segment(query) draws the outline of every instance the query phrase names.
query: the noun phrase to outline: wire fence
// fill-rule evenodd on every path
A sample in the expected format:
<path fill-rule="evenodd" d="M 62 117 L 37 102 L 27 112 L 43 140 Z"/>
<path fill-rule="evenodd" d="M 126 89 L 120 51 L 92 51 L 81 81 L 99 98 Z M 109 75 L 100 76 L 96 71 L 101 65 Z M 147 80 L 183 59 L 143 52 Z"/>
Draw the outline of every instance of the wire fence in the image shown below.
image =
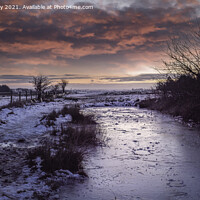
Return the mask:
<path fill-rule="evenodd" d="M 19 101 L 19 102 L 23 101 L 23 102 L 25 101 L 26 102 L 31 100 L 38 99 L 38 93 L 35 91 L 30 90 L 24 91 L 15 91 L 11 90 L 10 92 L 0 92 L 0 101 L 5 97 L 7 99 L 9 99 L 9 103 L 11 104 L 15 101 Z M 41 98 L 44 99 L 42 98 L 47 98 L 47 99 L 51 97 L 52 97 L 56 98 L 58 94 L 63 94 L 62 91 L 48 91 L 46 92 L 41 94 Z"/>
<path fill-rule="evenodd" d="M 16 92 L 11 90 L 10 92 L 0 92 L 0 97 L 5 97 L 10 98 L 10 102 L 12 105 L 13 101 L 23 101 L 21 100 L 25 101 L 32 100 L 37 97 L 37 93 L 32 91 L 22 91 Z"/>

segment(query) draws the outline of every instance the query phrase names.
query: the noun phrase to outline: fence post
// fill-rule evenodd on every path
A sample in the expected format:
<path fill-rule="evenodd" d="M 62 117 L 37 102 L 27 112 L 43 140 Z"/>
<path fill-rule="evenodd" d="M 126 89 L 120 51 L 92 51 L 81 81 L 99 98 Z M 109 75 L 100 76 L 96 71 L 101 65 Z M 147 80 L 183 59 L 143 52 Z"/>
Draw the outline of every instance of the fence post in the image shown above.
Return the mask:
<path fill-rule="evenodd" d="M 26 102 L 27 100 L 27 90 L 26 92 Z"/>
<path fill-rule="evenodd" d="M 12 105 L 13 99 L 13 93 L 11 89 L 11 97 L 10 102 Z"/>
<path fill-rule="evenodd" d="M 21 103 L 21 92 L 19 92 L 19 100 Z"/>
<path fill-rule="evenodd" d="M 31 99 L 32 101 L 32 90 L 30 91 Z"/>

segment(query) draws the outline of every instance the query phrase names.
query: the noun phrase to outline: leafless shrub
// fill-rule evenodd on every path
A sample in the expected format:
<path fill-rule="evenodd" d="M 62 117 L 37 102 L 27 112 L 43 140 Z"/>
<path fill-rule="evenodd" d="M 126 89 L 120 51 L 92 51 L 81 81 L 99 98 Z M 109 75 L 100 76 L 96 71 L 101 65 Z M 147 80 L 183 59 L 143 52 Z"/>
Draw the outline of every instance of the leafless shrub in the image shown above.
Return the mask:
<path fill-rule="evenodd" d="M 33 85 L 37 93 L 37 96 L 38 100 L 41 100 L 44 93 L 49 87 L 51 83 L 47 76 L 39 75 L 41 76 L 33 76 L 32 80 L 30 81 Z"/>
<path fill-rule="evenodd" d="M 68 83 L 68 81 L 64 79 L 61 79 L 61 81 L 60 85 L 62 89 L 62 92 L 65 93 L 65 89 Z"/>
<path fill-rule="evenodd" d="M 40 157 L 42 161 L 41 164 L 41 170 L 48 173 L 52 173 L 56 171 L 61 169 L 65 170 L 65 169 L 69 170 L 74 173 L 75 172 L 77 172 L 82 169 L 83 152 L 80 150 L 75 149 L 67 147 L 60 145 L 58 149 L 53 149 L 55 148 L 48 144 L 29 150 L 27 157 L 28 161 L 30 167 L 36 167 L 37 163 L 35 161 L 37 157 Z M 53 155 L 52 150 L 56 151 Z"/>

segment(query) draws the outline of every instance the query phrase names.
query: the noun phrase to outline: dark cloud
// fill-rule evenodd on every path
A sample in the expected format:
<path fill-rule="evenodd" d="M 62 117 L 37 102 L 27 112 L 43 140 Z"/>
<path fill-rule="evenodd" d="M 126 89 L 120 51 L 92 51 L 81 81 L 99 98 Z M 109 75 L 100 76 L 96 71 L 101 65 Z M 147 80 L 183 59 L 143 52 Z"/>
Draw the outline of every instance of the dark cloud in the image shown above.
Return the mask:
<path fill-rule="evenodd" d="M 148 66 L 152 65 L 154 61 L 160 59 L 159 55 L 164 48 L 170 34 L 176 34 L 181 30 L 185 30 L 189 21 L 193 23 L 193 19 L 198 19 L 198 11 L 200 8 L 200 2 L 197 0 L 171 0 L 141 0 L 139 1 L 128 0 L 121 2 L 124 6 L 119 7 L 119 1 L 108 1 L 104 9 L 98 6 L 92 10 L 82 11 L 69 10 L 64 12 L 60 10 L 56 11 L 7 11 L 3 10 L 1 13 L 0 26 L 0 56 L 1 62 L 0 66 L 1 74 L 20 74 L 20 71 L 27 75 L 40 73 L 53 74 L 63 74 L 70 73 L 66 76 L 62 76 L 71 79 L 92 79 L 92 75 L 107 74 L 117 74 L 138 71 L 141 66 Z M 26 0 L 11 1 L 9 2 L 20 4 L 27 4 Z M 113 3 L 113 9 L 107 9 Z M 33 3 L 44 3 L 38 0 Z M 106 80 L 114 81 L 114 79 L 101 79 Z"/>
<path fill-rule="evenodd" d="M 0 84 L 11 83 L 29 83 L 31 79 L 32 81 L 33 76 L 19 75 L 0 75 Z M 48 75 L 48 78 L 52 81 L 57 81 L 63 79 L 71 80 L 76 79 L 74 80 L 81 79 L 90 79 L 93 77 L 87 76 L 82 76 L 79 74 L 64 74 L 63 76 L 55 75 Z"/>
<path fill-rule="evenodd" d="M 137 81 L 135 82 L 146 81 L 150 81 L 155 80 L 166 79 L 169 74 L 140 74 L 142 75 L 134 76 L 118 77 L 104 77 L 100 79 L 103 80 L 108 80 L 112 82 L 132 82 L 135 81 L 133 82 Z"/>
<path fill-rule="evenodd" d="M 25 80 L 33 78 L 32 77 L 32 76 L 18 75 L 0 75 L 0 79 L 14 79 Z"/>

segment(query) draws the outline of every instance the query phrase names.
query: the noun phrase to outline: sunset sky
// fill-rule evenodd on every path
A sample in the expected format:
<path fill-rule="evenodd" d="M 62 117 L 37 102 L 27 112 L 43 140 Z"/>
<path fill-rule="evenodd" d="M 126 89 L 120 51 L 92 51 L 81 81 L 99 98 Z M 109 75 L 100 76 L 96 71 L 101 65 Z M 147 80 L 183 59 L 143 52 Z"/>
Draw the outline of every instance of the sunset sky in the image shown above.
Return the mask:
<path fill-rule="evenodd" d="M 26 5 L 75 5 L 93 5 L 95 8 L 88 10 L 57 10 L 53 9 L 47 10 L 8 10 L 4 9 L 0 11 L 0 84 L 7 84 L 12 87 L 30 87 L 29 81 L 33 75 L 47 75 L 55 82 L 62 78 L 67 79 L 71 85 L 68 87 L 91 88 L 125 88 L 129 89 L 134 88 L 151 86 L 154 81 L 157 77 L 157 72 L 153 67 L 161 65 L 161 61 L 166 43 L 170 34 L 176 34 L 187 28 L 188 22 L 196 21 L 200 15 L 200 0 L 92 0 L 82 1 L 70 0 L 66 1 L 58 0 L 50 1 L 34 0 L 30 1 L 26 0 L 12 0 L 4 1 L 0 0 L 0 6 L 5 6 L 5 1 L 7 5 L 12 4 L 21 6 Z"/>

